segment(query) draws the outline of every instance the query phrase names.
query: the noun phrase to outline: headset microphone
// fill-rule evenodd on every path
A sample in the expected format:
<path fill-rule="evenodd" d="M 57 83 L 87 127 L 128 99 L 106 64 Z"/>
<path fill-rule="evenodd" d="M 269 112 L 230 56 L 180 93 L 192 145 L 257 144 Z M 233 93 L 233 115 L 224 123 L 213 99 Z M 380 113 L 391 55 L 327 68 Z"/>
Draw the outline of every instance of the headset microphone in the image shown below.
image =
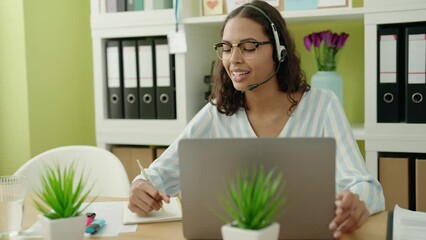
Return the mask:
<path fill-rule="evenodd" d="M 249 84 L 248 86 L 248 90 L 251 91 L 259 86 L 264 84 L 270 80 L 276 75 L 279 70 L 279 68 L 281 64 L 284 61 L 279 61 L 276 71 L 268 78 L 265 80 L 264 81 L 253 84 Z"/>

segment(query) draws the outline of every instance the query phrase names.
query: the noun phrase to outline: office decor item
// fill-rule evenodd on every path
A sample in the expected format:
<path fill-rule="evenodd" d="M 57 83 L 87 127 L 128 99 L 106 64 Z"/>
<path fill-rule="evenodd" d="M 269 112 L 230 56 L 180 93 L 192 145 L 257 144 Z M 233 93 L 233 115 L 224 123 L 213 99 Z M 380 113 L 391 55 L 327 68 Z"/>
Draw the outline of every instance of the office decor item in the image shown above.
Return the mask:
<path fill-rule="evenodd" d="M 231 179 L 227 184 L 227 197 L 221 198 L 221 203 L 230 218 L 224 216 L 213 210 L 211 211 L 227 223 L 221 229 L 223 240 L 239 239 L 254 240 L 274 240 L 278 239 L 280 226 L 276 221 L 277 217 L 283 213 L 283 209 L 285 202 L 282 174 L 277 174 L 275 169 L 268 171 L 265 170 L 263 165 L 253 165 L 251 170 L 246 168 L 238 172 L 235 179 Z"/>
<path fill-rule="evenodd" d="M 311 81 L 311 86 L 314 88 L 328 89 L 332 91 L 338 96 L 339 100 L 343 103 L 343 81 L 340 75 L 336 71 L 338 54 L 345 44 L 350 34 L 343 32 L 339 34 L 338 33 L 334 33 L 330 30 L 325 31 L 312 33 L 304 37 L 304 43 L 307 50 L 309 51 L 313 50 L 318 72 L 313 75 Z"/>
<path fill-rule="evenodd" d="M 73 162 L 69 165 L 64 167 L 60 167 L 59 163 L 55 162 L 52 166 L 44 166 L 45 172 L 42 173 L 42 185 L 40 189 L 35 192 L 36 196 L 33 201 L 37 210 L 41 213 L 39 217 L 42 227 L 42 234 L 45 240 L 58 240 L 56 239 L 70 240 L 83 239 L 86 225 L 86 216 L 82 213 L 91 203 L 87 204 L 84 208 L 81 207 L 94 186 L 86 186 L 86 178 L 83 173 L 78 177 L 78 181 L 74 184 L 74 176 L 76 175 L 75 162 Z"/>
<path fill-rule="evenodd" d="M 307 10 L 317 9 L 318 7 L 318 1 L 320 0 L 284 0 L 284 10 L 287 11 Z"/>
<path fill-rule="evenodd" d="M 228 14 L 234 10 L 235 9 L 247 3 L 249 3 L 253 1 L 254 0 L 226 0 L 226 11 Z M 276 8 L 280 11 L 284 10 L 283 9 L 284 0 L 263 0 L 268 3 L 272 6 Z"/>
<path fill-rule="evenodd" d="M 224 6 L 223 1 L 225 0 L 202 0 L 202 14 L 203 16 L 218 15 L 223 15 L 224 13 Z"/>
<path fill-rule="evenodd" d="M 327 8 L 344 7 L 351 7 L 352 5 L 352 0 L 318 0 L 318 8 Z"/>

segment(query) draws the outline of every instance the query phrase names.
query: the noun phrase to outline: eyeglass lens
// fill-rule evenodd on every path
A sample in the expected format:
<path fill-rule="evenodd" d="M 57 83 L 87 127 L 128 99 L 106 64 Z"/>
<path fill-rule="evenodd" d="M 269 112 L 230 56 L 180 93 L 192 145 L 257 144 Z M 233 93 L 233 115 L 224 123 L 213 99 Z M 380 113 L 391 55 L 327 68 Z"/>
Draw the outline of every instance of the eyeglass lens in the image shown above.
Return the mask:
<path fill-rule="evenodd" d="M 255 57 L 257 50 L 257 46 L 255 42 L 243 42 L 236 45 L 238 49 L 239 54 L 245 59 L 252 59 Z M 219 58 L 223 60 L 228 60 L 230 59 L 233 52 L 233 47 L 231 44 L 227 43 L 221 43 L 216 46 L 216 51 L 217 53 Z"/>

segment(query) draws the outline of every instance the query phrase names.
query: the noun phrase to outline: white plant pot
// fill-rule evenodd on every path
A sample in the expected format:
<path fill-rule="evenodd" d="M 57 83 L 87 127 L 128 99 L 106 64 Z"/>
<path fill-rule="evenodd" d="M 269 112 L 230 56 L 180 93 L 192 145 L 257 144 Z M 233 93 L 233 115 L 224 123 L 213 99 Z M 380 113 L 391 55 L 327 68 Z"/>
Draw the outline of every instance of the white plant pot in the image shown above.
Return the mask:
<path fill-rule="evenodd" d="M 42 234 L 45 240 L 79 240 L 84 238 L 85 227 L 86 221 L 86 215 L 81 215 L 76 217 L 57 219 L 52 219 L 54 220 L 48 218 L 43 215 L 39 215 L 39 220 L 42 226 Z"/>
<path fill-rule="evenodd" d="M 269 226 L 265 228 L 258 230 L 253 230 L 245 229 L 234 227 L 229 224 L 223 225 L 221 229 L 223 240 L 234 240 L 238 239 L 251 240 L 277 240 L 279 236 L 280 224 L 275 222 L 276 223 L 273 223 Z"/>

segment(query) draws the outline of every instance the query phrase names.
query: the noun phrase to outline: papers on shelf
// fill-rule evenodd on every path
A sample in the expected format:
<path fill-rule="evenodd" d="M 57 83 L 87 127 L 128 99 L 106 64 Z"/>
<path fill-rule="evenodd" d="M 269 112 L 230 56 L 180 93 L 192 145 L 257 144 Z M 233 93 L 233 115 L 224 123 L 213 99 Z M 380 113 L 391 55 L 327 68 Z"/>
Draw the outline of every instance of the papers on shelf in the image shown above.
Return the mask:
<path fill-rule="evenodd" d="M 412 240 L 426 240 L 426 212 L 421 212 L 408 210 L 400 207 L 396 205 L 393 212 L 393 230 L 392 239 L 395 240 L 411 239 Z"/>
<path fill-rule="evenodd" d="M 176 221 L 182 219 L 182 212 L 180 203 L 177 197 L 170 198 L 170 204 L 164 203 L 163 206 L 164 211 L 160 209 L 159 211 L 153 211 L 146 217 L 138 216 L 137 214 L 133 213 L 127 208 L 128 202 L 123 203 L 123 224 L 147 223 L 159 222 Z"/>

